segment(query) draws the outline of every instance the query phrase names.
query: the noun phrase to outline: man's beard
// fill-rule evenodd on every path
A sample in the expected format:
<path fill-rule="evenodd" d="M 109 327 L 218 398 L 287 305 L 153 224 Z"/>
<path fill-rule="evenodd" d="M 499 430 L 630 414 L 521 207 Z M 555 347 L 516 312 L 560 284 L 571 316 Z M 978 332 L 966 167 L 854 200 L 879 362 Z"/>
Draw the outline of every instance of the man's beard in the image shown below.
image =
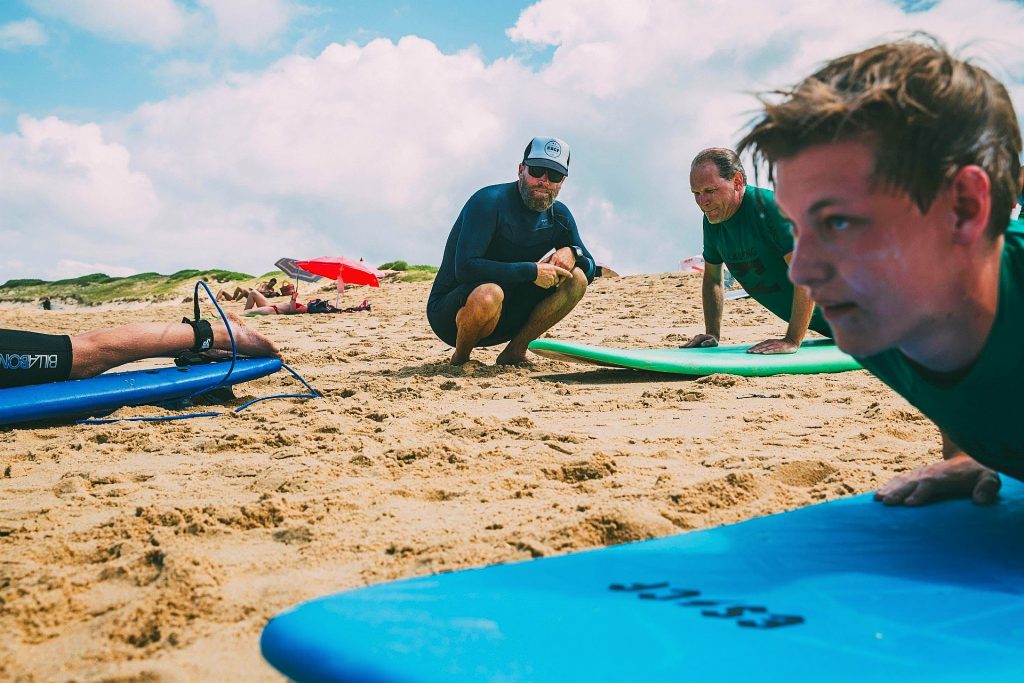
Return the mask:
<path fill-rule="evenodd" d="M 557 192 L 546 192 L 541 196 L 535 195 L 529 192 L 524 183 L 520 181 L 519 189 L 522 199 L 526 207 L 532 211 L 539 212 L 543 212 L 552 206 L 557 196 Z"/>

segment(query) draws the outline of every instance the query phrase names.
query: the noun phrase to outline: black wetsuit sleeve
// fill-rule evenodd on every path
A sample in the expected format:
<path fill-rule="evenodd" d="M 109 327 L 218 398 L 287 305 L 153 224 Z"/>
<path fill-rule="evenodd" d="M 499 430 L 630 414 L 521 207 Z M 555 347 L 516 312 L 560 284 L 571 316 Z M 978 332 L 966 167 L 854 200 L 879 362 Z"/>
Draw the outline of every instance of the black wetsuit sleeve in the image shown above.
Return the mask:
<path fill-rule="evenodd" d="M 596 275 L 596 262 L 579 235 L 578 228 L 572 215 L 567 210 L 563 213 L 556 213 L 555 220 L 559 222 L 563 228 L 563 232 L 567 237 L 566 243 L 558 246 L 574 246 L 579 247 L 584 252 L 585 258 L 581 260 L 577 259 L 576 266 L 580 268 L 587 278 L 588 283 L 592 283 Z"/>
<path fill-rule="evenodd" d="M 519 284 L 533 282 L 537 277 L 537 264 L 533 262 L 504 262 L 485 258 L 495 234 L 498 222 L 498 203 L 479 193 L 470 199 L 462 214 L 462 224 L 454 258 L 455 266 L 455 278 L 460 283 L 494 282 L 500 284 Z"/>

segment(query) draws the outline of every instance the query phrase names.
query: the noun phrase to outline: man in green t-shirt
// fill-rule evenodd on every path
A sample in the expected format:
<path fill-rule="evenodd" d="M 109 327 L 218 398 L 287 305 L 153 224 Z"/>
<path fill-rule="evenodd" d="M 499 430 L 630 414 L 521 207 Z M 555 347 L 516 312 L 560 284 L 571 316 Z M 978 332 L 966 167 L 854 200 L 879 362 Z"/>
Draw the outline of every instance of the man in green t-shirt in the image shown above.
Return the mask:
<path fill-rule="evenodd" d="M 786 273 L 794 244 L 788 223 L 780 214 L 771 191 L 747 185 L 745 172 L 735 151 L 723 148 L 708 148 L 699 153 L 691 163 L 690 182 L 695 201 L 703 213 L 703 256 L 705 263 L 702 284 L 702 300 L 706 332 L 690 339 L 684 348 L 717 346 L 720 337 L 723 308 L 723 263 L 750 296 L 790 325 L 782 339 L 769 339 L 753 346 L 748 352 L 767 354 L 791 353 L 797 350 L 809 327 L 826 336 L 832 336 L 829 327 L 804 290 L 793 286 Z"/>
<path fill-rule="evenodd" d="M 766 164 L 776 183 L 779 206 L 793 222 L 796 246 L 789 273 L 795 284 L 805 287 L 824 312 L 839 345 L 934 421 L 943 433 L 943 461 L 898 476 L 879 490 L 875 497 L 888 504 L 916 505 L 951 496 L 969 496 L 981 504 L 995 501 L 1001 483 L 996 471 L 1024 480 L 1024 430 L 1021 426 L 1021 388 L 1024 382 L 1024 229 L 1010 223 L 1011 208 L 1021 189 L 1021 136 L 1014 108 L 1004 86 L 978 66 L 957 59 L 930 39 L 918 39 L 882 45 L 834 60 L 771 103 L 738 146 Z"/>

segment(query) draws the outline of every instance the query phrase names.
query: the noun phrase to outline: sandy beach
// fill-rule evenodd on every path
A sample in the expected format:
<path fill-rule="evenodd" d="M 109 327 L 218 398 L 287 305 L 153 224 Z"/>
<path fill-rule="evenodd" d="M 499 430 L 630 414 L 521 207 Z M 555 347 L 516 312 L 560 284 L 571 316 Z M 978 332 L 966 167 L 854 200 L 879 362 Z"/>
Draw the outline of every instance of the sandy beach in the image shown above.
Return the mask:
<path fill-rule="evenodd" d="M 939 437 L 930 422 L 866 372 L 747 379 L 719 374 L 697 379 L 578 365 L 536 357 L 528 367 L 494 367 L 498 348 L 477 351 L 469 365 L 449 367 L 450 349 L 432 335 L 423 314 L 430 283 L 384 283 L 380 289 L 349 290 L 344 306 L 370 298 L 370 313 L 265 317 L 246 321 L 280 344 L 287 362 L 325 395 L 319 400 L 273 399 L 235 415 L 185 421 L 0 429 L 0 680 L 77 682 L 282 681 L 259 655 L 258 636 L 269 617 L 301 600 L 368 584 L 436 572 L 543 557 L 711 527 L 872 490 L 894 474 L 940 458 Z M 580 307 L 547 336 L 621 347 L 670 347 L 703 330 L 698 275 L 654 274 L 596 280 Z M 107 306 L 49 311 L 0 305 L 0 326 L 74 332 L 138 321 L 181 319 L 191 304 L 163 303 L 146 306 Z M 727 303 L 723 343 L 751 343 L 782 334 L 785 325 L 750 299 Z M 300 388 L 285 373 L 236 387 L 238 401 Z M 121 410 L 118 416 L 157 415 L 164 411 L 148 407 Z"/>

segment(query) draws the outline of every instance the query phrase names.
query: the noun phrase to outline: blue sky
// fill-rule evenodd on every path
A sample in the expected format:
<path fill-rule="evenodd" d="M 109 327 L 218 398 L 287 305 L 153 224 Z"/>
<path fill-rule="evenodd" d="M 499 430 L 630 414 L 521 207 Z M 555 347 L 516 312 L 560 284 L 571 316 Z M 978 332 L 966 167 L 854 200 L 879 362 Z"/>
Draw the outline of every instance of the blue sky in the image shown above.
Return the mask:
<path fill-rule="evenodd" d="M 562 195 L 592 252 L 625 273 L 674 270 L 681 258 L 700 252 L 700 217 L 689 196 L 686 174 L 690 157 L 705 146 L 733 144 L 757 105 L 752 92 L 790 84 L 825 59 L 905 31 L 926 30 L 980 59 L 1006 82 L 1021 110 L 1024 20 L 1023 4 L 1009 0 L 885 0 L 794 2 L 669 0 L 418 1 L 397 3 L 312 0 L 5 0 L 0 6 L 0 184 L 0 240 L 19 247 L 0 255 L 0 279 L 224 267 L 262 273 L 280 256 L 307 257 L 332 254 L 437 263 L 452 222 L 468 195 L 481 186 L 511 180 L 521 148 L 532 134 L 558 134 L 573 146 L 574 167 Z"/>

